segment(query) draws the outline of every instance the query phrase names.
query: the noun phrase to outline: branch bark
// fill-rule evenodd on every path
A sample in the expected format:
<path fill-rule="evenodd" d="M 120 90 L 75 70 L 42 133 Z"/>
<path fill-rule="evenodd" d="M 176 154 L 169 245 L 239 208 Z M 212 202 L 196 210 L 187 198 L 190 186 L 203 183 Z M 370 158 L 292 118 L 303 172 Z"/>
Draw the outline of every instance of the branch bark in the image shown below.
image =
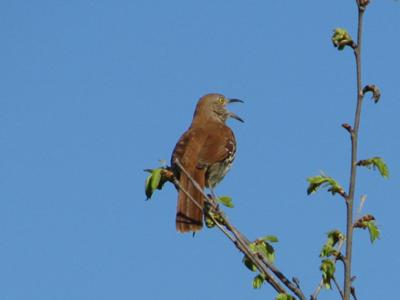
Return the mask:
<path fill-rule="evenodd" d="M 362 87 L 361 66 L 362 32 L 363 34 L 363 18 L 366 5 L 363 0 L 357 0 L 358 16 L 358 21 L 357 44 L 354 50 L 356 65 L 357 96 L 356 113 L 355 111 L 354 126 L 350 132 L 351 142 L 351 155 L 350 178 L 348 196 L 346 200 L 346 211 L 347 215 L 346 222 L 346 252 L 344 260 L 344 300 L 349 300 L 351 293 L 351 277 L 352 253 L 353 231 L 353 213 L 355 189 L 356 186 L 357 156 L 358 138 L 362 104 L 364 96 Z"/>

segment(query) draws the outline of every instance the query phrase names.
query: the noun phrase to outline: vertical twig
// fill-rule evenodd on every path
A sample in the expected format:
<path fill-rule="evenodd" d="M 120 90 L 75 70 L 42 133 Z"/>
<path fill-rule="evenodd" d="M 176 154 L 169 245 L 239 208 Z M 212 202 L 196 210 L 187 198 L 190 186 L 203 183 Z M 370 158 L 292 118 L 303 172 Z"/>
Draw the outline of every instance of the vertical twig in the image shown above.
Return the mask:
<path fill-rule="evenodd" d="M 357 44 L 354 49 L 354 53 L 356 62 L 357 90 L 357 102 L 353 128 L 350 132 L 351 140 L 351 161 L 350 174 L 349 191 L 346 203 L 347 212 L 346 225 L 346 252 L 344 260 L 345 265 L 344 272 L 344 300 L 349 300 L 351 293 L 351 276 L 352 254 L 353 228 L 353 211 L 356 180 L 356 172 L 358 137 L 363 97 L 361 70 L 361 54 L 362 42 L 363 18 L 365 7 L 361 2 L 363 0 L 357 0 L 358 14 L 358 21 Z"/>

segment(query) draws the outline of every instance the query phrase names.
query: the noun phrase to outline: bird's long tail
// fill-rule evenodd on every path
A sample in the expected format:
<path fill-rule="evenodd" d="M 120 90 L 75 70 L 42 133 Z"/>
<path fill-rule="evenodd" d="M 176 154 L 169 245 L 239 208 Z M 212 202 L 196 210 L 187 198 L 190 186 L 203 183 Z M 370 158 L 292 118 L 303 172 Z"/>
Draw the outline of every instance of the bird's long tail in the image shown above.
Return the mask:
<path fill-rule="evenodd" d="M 176 227 L 177 231 L 184 233 L 185 232 L 193 232 L 201 230 L 203 223 L 203 213 L 204 201 L 202 193 L 197 189 L 194 186 L 190 180 L 183 174 L 181 174 L 180 179 L 180 184 L 193 198 L 199 204 L 197 205 L 180 189 L 178 196 L 178 200 L 176 220 Z M 195 169 L 193 174 L 193 178 L 199 185 L 203 190 L 205 183 L 204 184 L 205 177 L 204 170 L 199 169 Z M 199 205 L 201 209 L 197 206 Z"/>

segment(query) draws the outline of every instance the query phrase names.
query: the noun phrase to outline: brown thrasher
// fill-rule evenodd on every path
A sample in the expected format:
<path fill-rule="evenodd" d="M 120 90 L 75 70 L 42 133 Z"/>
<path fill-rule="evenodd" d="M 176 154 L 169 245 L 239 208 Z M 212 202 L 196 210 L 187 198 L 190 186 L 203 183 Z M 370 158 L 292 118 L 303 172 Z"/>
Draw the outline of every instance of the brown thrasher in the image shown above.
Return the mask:
<path fill-rule="evenodd" d="M 180 185 L 194 198 L 199 205 L 203 208 L 204 204 L 204 200 L 200 191 L 196 189 L 188 178 L 180 169 L 175 162 L 177 158 L 184 168 L 199 185 L 203 189 L 206 187 L 212 189 L 221 181 L 229 170 L 235 157 L 236 145 L 235 137 L 231 129 L 225 124 L 227 119 L 231 117 L 243 122 L 241 118 L 226 109 L 226 105 L 230 103 L 244 101 L 237 99 L 229 99 L 220 94 L 208 94 L 199 99 L 196 107 L 191 125 L 187 131 L 182 135 L 174 149 L 171 160 L 171 165 L 175 175 L 179 180 Z M 203 225 L 203 210 L 190 200 L 183 191 L 178 190 L 178 199 L 176 221 L 176 229 L 180 232 L 194 232 L 200 230 Z"/>

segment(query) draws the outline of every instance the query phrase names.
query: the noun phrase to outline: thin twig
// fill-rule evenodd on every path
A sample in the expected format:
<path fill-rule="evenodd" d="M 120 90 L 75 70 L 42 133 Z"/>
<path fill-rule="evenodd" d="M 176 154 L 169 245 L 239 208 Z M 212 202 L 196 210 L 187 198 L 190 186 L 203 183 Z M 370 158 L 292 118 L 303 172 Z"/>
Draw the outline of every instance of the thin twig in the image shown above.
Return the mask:
<path fill-rule="evenodd" d="M 339 293 L 340 293 L 341 299 L 344 299 L 344 296 L 340 286 L 337 281 L 335 277 L 335 275 L 332 279 Z"/>
<path fill-rule="evenodd" d="M 355 293 L 355 288 L 353 287 L 351 287 L 351 295 L 352 295 L 354 300 L 357 300 L 356 291 Z"/>
<path fill-rule="evenodd" d="M 357 102 L 353 128 L 350 134 L 351 138 L 351 159 L 350 174 L 349 191 L 346 203 L 346 252 L 344 262 L 345 267 L 344 270 L 344 300 L 349 300 L 351 292 L 351 276 L 352 254 L 353 228 L 353 212 L 355 189 L 356 184 L 357 156 L 358 137 L 360 122 L 361 112 L 363 97 L 361 71 L 361 57 L 362 41 L 363 19 L 365 8 L 361 3 L 360 0 L 357 0 L 358 14 L 357 46 L 355 47 L 354 52 L 356 63 L 357 89 Z"/>
<path fill-rule="evenodd" d="M 268 270 L 271 270 L 274 275 L 283 283 L 301 300 L 306 300 L 305 296 L 299 288 L 289 280 L 272 264 L 260 253 L 254 253 L 250 248 L 248 239 L 228 221 L 227 217 L 219 210 L 218 205 L 207 196 L 198 184 L 185 169 L 177 158 L 175 161 L 176 164 L 199 192 L 203 195 L 205 201 L 210 204 L 212 209 L 219 214 L 223 221 L 220 223 L 209 213 L 209 217 L 216 223 L 218 227 L 235 245 L 238 249 L 246 255 L 274 288 L 278 293 L 287 293 L 285 289 L 272 277 Z M 226 228 L 233 234 L 233 238 L 225 229 Z M 188 198 L 192 200 L 192 197 Z M 186 193 L 186 195 L 191 196 Z"/>

